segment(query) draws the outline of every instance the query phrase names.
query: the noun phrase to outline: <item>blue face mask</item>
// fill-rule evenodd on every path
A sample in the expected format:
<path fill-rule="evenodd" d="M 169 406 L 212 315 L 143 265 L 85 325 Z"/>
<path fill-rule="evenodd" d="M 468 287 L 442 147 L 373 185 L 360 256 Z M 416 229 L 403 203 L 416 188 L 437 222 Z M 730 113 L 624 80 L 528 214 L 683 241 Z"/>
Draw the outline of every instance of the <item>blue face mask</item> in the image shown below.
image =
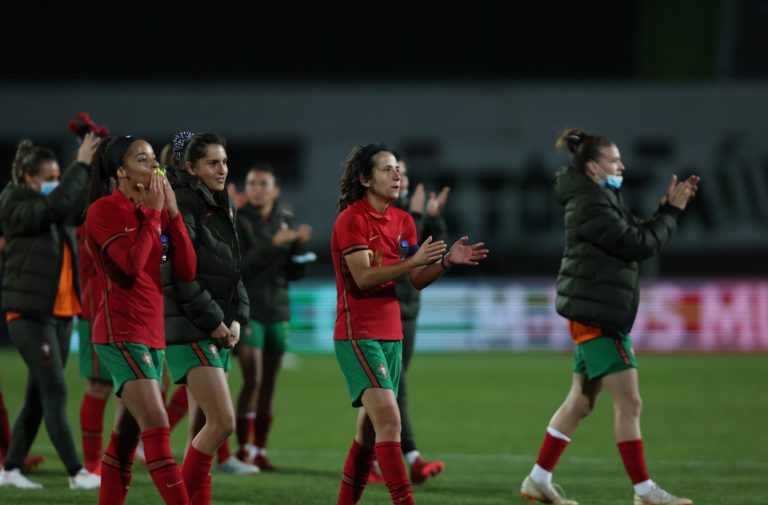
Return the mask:
<path fill-rule="evenodd" d="M 600 180 L 600 187 L 606 187 L 614 189 L 620 189 L 623 181 L 623 176 L 617 175 L 611 175 L 607 174 L 605 180 Z"/>
<path fill-rule="evenodd" d="M 41 183 L 40 192 L 42 194 L 47 196 L 48 195 L 55 189 L 59 186 L 59 181 L 45 181 Z"/>
<path fill-rule="evenodd" d="M 595 164 L 605 176 L 605 179 L 601 179 L 599 182 L 599 186 L 602 188 L 620 189 L 623 181 L 623 176 L 609 174 L 596 161 Z"/>

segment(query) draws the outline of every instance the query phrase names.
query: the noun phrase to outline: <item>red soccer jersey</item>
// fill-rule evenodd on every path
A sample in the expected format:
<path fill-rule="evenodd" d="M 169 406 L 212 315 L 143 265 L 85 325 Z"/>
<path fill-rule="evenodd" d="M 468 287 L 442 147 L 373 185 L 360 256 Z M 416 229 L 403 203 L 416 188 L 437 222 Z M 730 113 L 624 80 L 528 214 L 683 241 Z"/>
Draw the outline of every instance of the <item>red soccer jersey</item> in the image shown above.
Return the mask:
<path fill-rule="evenodd" d="M 416 228 L 412 217 L 406 212 L 389 205 L 383 215 L 377 212 L 364 197 L 343 210 L 339 215 L 333 227 L 331 246 L 337 285 L 337 315 L 334 331 L 334 340 L 366 339 L 399 340 L 403 339 L 399 305 L 397 300 L 394 280 L 379 285 L 364 291 L 358 288 L 347 267 L 344 255 L 361 250 L 368 250 L 372 267 L 386 266 L 401 261 L 407 250 L 416 244 Z"/>
<path fill-rule="evenodd" d="M 163 288 L 161 283 L 160 266 L 164 240 L 169 243 L 171 262 L 176 278 L 183 281 L 195 280 L 196 255 L 180 213 L 172 220 L 167 212 L 137 206 L 116 189 L 112 194 L 96 201 L 88 209 L 86 220 L 86 243 L 94 257 L 99 286 L 102 290 L 102 300 L 92 317 L 92 343 L 134 342 L 160 349 L 165 349 Z"/>
<path fill-rule="evenodd" d="M 101 301 L 102 291 L 98 285 L 98 278 L 92 253 L 85 240 L 85 226 L 84 224 L 76 228 L 78 240 L 79 250 L 79 272 L 81 303 L 82 309 L 79 318 L 90 321 Z"/>

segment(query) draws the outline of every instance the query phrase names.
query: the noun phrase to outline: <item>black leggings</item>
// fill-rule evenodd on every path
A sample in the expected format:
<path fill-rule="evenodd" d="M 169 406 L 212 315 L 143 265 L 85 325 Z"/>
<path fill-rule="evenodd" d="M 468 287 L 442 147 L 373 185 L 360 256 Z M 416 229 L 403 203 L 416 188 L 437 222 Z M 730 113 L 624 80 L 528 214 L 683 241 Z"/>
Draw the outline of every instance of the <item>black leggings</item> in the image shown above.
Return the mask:
<path fill-rule="evenodd" d="M 21 316 L 8 322 L 8 330 L 11 341 L 18 349 L 28 368 L 28 381 L 23 406 L 13 426 L 12 437 L 5 468 L 9 470 L 22 467 L 25 458 L 35 438 L 42 419 L 44 419 L 47 431 L 52 442 L 65 466 L 68 474 L 73 477 L 82 467 L 78 458 L 66 413 L 66 398 L 67 392 L 64 374 L 64 368 L 69 353 L 72 324 L 71 318 L 50 317 L 46 318 L 34 318 Z"/>
<path fill-rule="evenodd" d="M 404 337 L 402 347 L 402 366 L 399 384 L 397 402 L 400 410 L 401 422 L 401 446 L 404 454 L 411 451 L 416 450 L 416 446 L 408 410 L 407 391 L 406 380 L 408 367 L 415 347 L 416 317 L 412 318 L 402 319 L 402 325 Z"/>

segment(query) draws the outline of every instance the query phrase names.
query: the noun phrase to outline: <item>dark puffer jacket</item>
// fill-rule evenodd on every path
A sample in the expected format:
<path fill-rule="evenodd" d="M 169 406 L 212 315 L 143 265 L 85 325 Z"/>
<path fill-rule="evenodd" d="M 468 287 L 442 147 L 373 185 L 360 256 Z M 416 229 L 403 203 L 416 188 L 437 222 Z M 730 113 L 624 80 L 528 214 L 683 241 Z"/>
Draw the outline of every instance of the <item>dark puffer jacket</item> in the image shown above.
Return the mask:
<path fill-rule="evenodd" d="M 244 327 L 248 320 L 249 301 L 241 278 L 239 245 L 234 223 L 235 208 L 225 194 L 214 195 L 193 176 L 183 171 L 173 183 L 178 206 L 197 255 L 197 278 L 191 282 L 182 282 L 174 279 L 164 251 L 161 267 L 164 288 L 166 340 L 168 344 L 188 343 L 210 338 L 210 334 L 223 322 L 228 326 L 236 319 Z"/>
<path fill-rule="evenodd" d="M 420 245 L 427 237 L 431 235 L 434 241 L 447 240 L 447 227 L 443 216 L 430 216 L 426 213 L 412 212 L 409 211 L 410 202 L 398 199 L 394 203 L 395 206 L 410 213 L 414 220 L 417 232 L 417 239 Z M 408 274 L 404 274 L 396 279 L 396 289 L 402 320 L 413 319 L 417 318 L 420 310 L 420 291 L 413 287 Z"/>
<path fill-rule="evenodd" d="M 554 194 L 558 202 L 565 207 L 565 247 L 557 280 L 556 310 L 562 316 L 581 323 L 602 328 L 606 333 L 629 332 L 634 322 L 639 302 L 638 262 L 658 254 L 660 250 L 670 239 L 677 226 L 678 209 L 669 205 L 663 205 L 654 216 L 645 222 L 634 217 L 623 202 L 619 191 L 598 186 L 581 170 L 569 165 L 558 172 L 555 179 Z"/>
<path fill-rule="evenodd" d="M 74 287 L 79 296 L 79 287 L 77 255 L 78 251 L 74 225 L 76 214 L 82 211 L 82 198 L 88 178 L 88 166 L 77 161 L 64 171 L 59 187 L 46 196 L 30 188 L 16 186 L 10 182 L 0 195 L 0 221 L 7 244 L 4 256 L 4 271 L 2 291 L 2 310 L 43 317 L 52 317 L 62 264 L 63 246 L 65 241 L 72 253 L 72 270 Z"/>
<path fill-rule="evenodd" d="M 278 201 L 275 201 L 271 218 L 267 223 L 263 218 L 259 209 L 249 204 L 240 209 L 237 221 L 243 260 L 243 277 L 248 294 L 251 301 L 250 318 L 265 325 L 290 320 L 290 314 L 288 290 L 289 281 L 298 280 L 306 274 L 307 264 L 291 262 L 291 256 L 306 253 L 306 245 L 295 242 L 276 246 L 272 242 L 273 235 L 283 227 L 294 228 L 293 213 Z"/>

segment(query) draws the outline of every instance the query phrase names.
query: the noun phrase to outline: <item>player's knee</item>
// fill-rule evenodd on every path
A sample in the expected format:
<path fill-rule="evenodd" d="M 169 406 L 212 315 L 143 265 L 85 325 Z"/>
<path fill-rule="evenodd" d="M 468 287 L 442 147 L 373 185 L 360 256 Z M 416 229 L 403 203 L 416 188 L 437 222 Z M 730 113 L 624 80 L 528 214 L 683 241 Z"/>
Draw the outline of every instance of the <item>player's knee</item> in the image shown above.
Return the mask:
<path fill-rule="evenodd" d="M 235 416 L 233 411 L 229 410 L 224 412 L 216 412 L 215 415 L 207 417 L 207 424 L 219 435 L 226 438 L 230 436 L 235 430 Z"/>
<path fill-rule="evenodd" d="M 623 399 L 617 403 L 617 409 L 622 416 L 627 417 L 639 417 L 641 413 L 642 409 L 642 399 L 638 396 L 632 396 Z"/>

